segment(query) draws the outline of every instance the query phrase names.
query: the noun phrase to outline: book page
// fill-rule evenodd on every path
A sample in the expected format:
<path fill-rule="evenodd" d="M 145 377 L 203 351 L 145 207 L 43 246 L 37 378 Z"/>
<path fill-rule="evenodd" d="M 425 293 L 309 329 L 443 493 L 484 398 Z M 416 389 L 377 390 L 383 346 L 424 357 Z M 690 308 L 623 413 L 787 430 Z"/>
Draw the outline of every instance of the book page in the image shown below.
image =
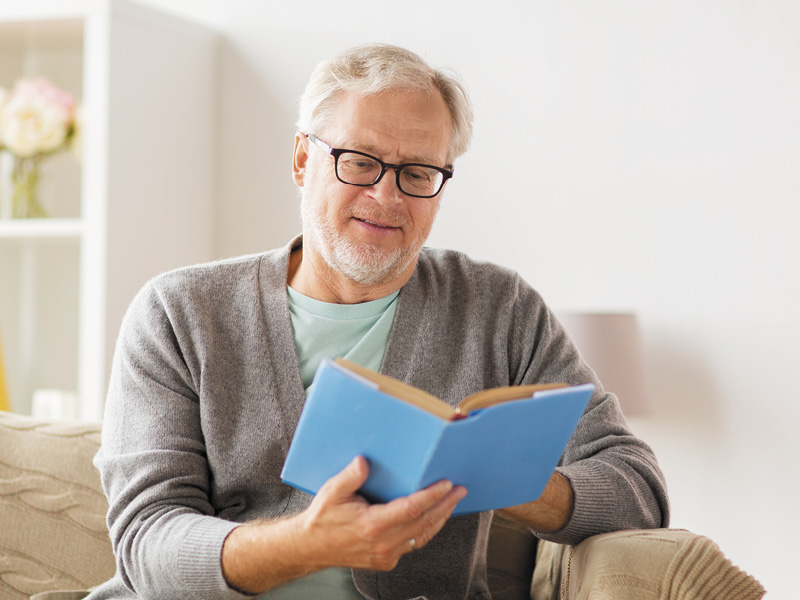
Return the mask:
<path fill-rule="evenodd" d="M 440 399 L 414 386 L 405 383 L 397 379 L 381 374 L 343 358 L 338 358 L 335 362 L 356 374 L 377 384 L 381 391 L 407 402 L 446 420 L 452 420 L 458 417 L 456 410 Z"/>
<path fill-rule="evenodd" d="M 456 409 L 456 414 L 465 415 L 472 411 L 487 407 L 502 402 L 531 398 L 535 392 L 566 387 L 566 384 L 558 383 L 552 384 L 536 384 L 521 386 L 509 386 L 487 389 L 468 396 L 461 401 Z"/>

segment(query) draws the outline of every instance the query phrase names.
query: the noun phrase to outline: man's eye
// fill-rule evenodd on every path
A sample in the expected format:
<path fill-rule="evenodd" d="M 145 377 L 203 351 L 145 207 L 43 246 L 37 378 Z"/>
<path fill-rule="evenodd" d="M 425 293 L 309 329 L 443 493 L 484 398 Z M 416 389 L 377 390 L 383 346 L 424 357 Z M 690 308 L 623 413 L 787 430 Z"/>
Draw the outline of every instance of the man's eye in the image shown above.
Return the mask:
<path fill-rule="evenodd" d="M 426 169 L 422 168 L 408 167 L 403 170 L 403 174 L 406 179 L 413 182 L 418 183 L 426 182 L 431 180 L 431 173 Z"/>
<path fill-rule="evenodd" d="M 355 159 L 348 159 L 339 162 L 342 162 L 345 168 L 352 170 L 367 170 L 375 168 L 376 164 L 375 162 L 368 159 L 360 158 Z"/>

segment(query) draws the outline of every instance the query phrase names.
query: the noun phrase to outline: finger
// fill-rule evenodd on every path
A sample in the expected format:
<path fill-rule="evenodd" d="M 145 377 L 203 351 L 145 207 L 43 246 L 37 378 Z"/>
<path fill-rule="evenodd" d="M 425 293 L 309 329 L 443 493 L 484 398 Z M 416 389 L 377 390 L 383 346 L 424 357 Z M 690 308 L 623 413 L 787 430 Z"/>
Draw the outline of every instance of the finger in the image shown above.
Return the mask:
<path fill-rule="evenodd" d="M 361 456 L 357 456 L 341 471 L 329 479 L 319 490 L 318 495 L 329 497 L 333 499 L 345 500 L 352 497 L 365 483 L 369 475 L 369 466 L 367 460 Z"/>
<path fill-rule="evenodd" d="M 371 510 L 381 513 L 379 518 L 392 530 L 392 536 L 401 555 L 425 546 L 443 527 L 451 515 L 458 502 L 466 496 L 467 490 L 462 486 L 452 486 L 451 482 L 441 481 L 406 497 L 396 499 L 388 504 L 373 506 Z M 414 543 L 409 542 L 413 539 Z"/>
<path fill-rule="evenodd" d="M 414 528 L 410 530 L 410 539 L 414 539 L 414 545 L 409 545 L 411 550 L 420 548 L 426 545 L 444 526 L 451 516 L 453 511 L 458 504 L 467 494 L 467 490 L 462 486 L 456 486 L 438 503 L 428 511 L 414 524 Z"/>
<path fill-rule="evenodd" d="M 412 522 L 418 519 L 435 506 L 452 491 L 453 485 L 450 481 L 442 480 L 421 490 L 404 497 L 398 498 L 384 505 L 386 519 L 390 519 L 399 524 Z"/>

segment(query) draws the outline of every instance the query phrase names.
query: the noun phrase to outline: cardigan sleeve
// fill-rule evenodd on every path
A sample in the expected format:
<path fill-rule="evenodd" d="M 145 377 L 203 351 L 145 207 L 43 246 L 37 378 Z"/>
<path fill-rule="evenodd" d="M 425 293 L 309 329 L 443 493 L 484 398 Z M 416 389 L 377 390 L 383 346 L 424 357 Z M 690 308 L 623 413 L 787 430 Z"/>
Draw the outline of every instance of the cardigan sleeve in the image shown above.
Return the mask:
<path fill-rule="evenodd" d="M 117 564 L 117 577 L 140 598 L 247 598 L 229 588 L 222 574 L 221 552 L 225 537 L 238 525 L 216 517 L 210 499 L 210 477 L 195 382 L 185 361 L 169 313 L 152 282 L 137 295 L 124 319 L 115 354 L 106 406 L 101 449 L 95 459 L 109 503 L 108 523 Z"/>
<path fill-rule="evenodd" d="M 512 364 L 517 366 L 519 383 L 563 382 L 572 384 L 593 383 L 596 389 L 567 447 L 557 470 L 571 482 L 574 494 L 572 517 L 564 528 L 552 534 L 536 533 L 540 538 L 563 544 L 575 544 L 592 535 L 624 529 L 667 527 L 669 522 L 669 505 L 665 480 L 652 449 L 630 431 L 613 390 L 605 390 L 590 366 L 586 364 L 556 317 L 548 308 L 536 292 L 519 279 L 512 328 Z"/>

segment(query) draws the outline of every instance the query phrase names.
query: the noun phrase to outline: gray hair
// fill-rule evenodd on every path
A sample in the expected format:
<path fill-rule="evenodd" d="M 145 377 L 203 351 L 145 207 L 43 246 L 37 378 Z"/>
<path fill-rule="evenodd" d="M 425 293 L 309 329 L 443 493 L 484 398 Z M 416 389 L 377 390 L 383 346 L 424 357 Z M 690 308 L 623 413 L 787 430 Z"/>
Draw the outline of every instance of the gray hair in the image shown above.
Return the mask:
<path fill-rule="evenodd" d="M 472 107 L 466 91 L 455 76 L 433 68 L 418 55 L 408 50 L 388 44 L 369 44 L 354 47 L 337 56 L 320 62 L 312 73 L 300 100 L 297 128 L 304 133 L 318 133 L 328 121 L 339 95 L 346 92 L 362 95 L 376 94 L 392 89 L 418 90 L 430 93 L 437 91 L 441 94 L 449 110 L 452 124 L 449 152 L 449 163 L 467 151 L 472 135 Z"/>

